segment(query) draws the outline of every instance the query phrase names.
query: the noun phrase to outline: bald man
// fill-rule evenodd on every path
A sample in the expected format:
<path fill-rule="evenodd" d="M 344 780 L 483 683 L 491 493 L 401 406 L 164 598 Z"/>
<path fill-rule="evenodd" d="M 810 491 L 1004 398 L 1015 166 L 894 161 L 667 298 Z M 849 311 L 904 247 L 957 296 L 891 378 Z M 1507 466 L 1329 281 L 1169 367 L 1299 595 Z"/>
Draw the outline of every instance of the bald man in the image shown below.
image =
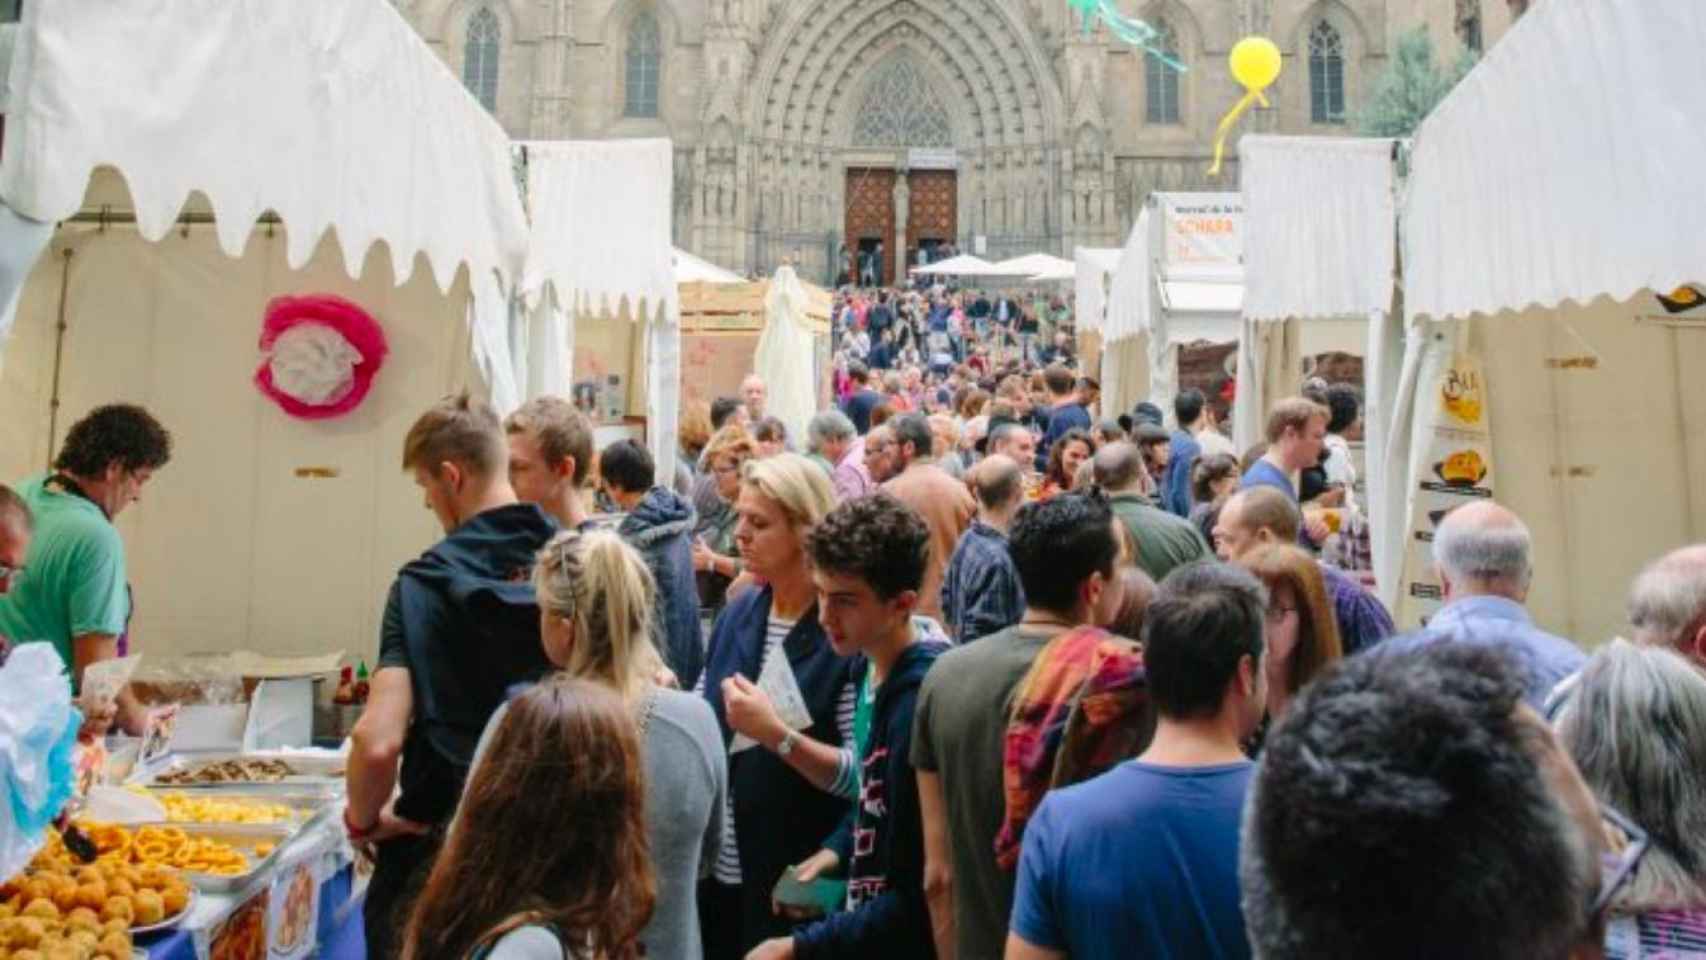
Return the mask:
<path fill-rule="evenodd" d="M 1228 500 L 1220 512 L 1213 532 L 1217 554 L 1225 561 L 1234 562 L 1258 547 L 1270 544 L 1295 544 L 1303 518 L 1296 504 L 1281 491 L 1270 486 L 1257 486 L 1241 491 Z M 1364 651 L 1395 633 L 1395 625 L 1389 613 L 1379 599 L 1342 571 L 1323 564 L 1321 569 L 1328 599 L 1333 609 L 1346 656 Z"/>
<path fill-rule="evenodd" d="M 1134 562 L 1159 584 L 1176 568 L 1211 558 L 1210 549 L 1195 526 L 1188 521 L 1156 507 L 1147 496 L 1149 473 L 1144 456 L 1137 445 L 1127 441 L 1105 445 L 1092 459 L 1092 475 L 1097 486 L 1107 492 L 1111 510 L 1131 534 L 1138 551 Z"/>
<path fill-rule="evenodd" d="M 1706 668 L 1706 544 L 1695 544 L 1675 550 L 1647 566 L 1637 577 L 1632 586 L 1627 607 L 1636 642 L 1671 648 Z"/>
<path fill-rule="evenodd" d="M 990 455 L 968 470 L 965 480 L 977 503 L 977 514 L 970 527 L 960 536 L 943 577 L 942 604 L 946 625 L 962 645 L 1010 626 L 1022 619 L 1026 600 L 1008 546 L 1007 531 L 1019 507 L 1025 502 L 1024 474 L 1017 462 L 1003 454 Z"/>
<path fill-rule="evenodd" d="M 1445 603 L 1423 630 L 1388 641 L 1395 649 L 1413 649 L 1437 643 L 1461 643 L 1504 650 L 1524 673 L 1527 686 L 1526 700 L 1537 710 L 1542 710 L 1553 688 L 1581 668 L 1587 657 L 1574 643 L 1536 627 L 1524 605 L 1532 578 L 1531 535 L 1518 515 L 1492 500 L 1458 506 L 1440 521 L 1433 539 L 1433 556 L 1442 584 Z"/>
<path fill-rule="evenodd" d="M 764 419 L 767 400 L 767 387 L 764 380 L 757 373 L 751 373 L 742 382 L 740 392 L 750 422 L 755 425 Z"/>

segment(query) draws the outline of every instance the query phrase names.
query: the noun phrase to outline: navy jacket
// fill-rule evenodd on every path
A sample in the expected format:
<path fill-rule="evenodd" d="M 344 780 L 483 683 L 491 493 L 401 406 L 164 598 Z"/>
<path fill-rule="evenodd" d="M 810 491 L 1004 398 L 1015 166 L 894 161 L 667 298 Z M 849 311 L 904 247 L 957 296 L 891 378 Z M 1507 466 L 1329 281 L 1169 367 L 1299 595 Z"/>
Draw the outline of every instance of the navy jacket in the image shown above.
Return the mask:
<path fill-rule="evenodd" d="M 851 960 L 876 957 L 885 960 L 932 960 L 934 953 L 929 913 L 923 890 L 924 846 L 916 777 L 910 761 L 910 742 L 917 696 L 927 671 L 947 646 L 923 641 L 907 648 L 877 691 L 872 711 L 869 740 L 861 754 L 861 794 L 854 816 L 825 846 L 837 850 L 848 867 L 849 910 L 794 932 L 797 960 Z M 860 673 L 869 666 L 861 659 Z"/>
<path fill-rule="evenodd" d="M 742 876 L 741 952 L 747 951 L 765 938 L 787 935 L 793 925 L 772 913 L 771 894 L 784 869 L 816 853 L 841 822 L 847 810 L 846 801 L 816 788 L 764 745 L 730 755 L 728 786 Z M 722 681 L 738 673 L 755 680 L 760 673 L 772 600 L 770 588 L 748 590 L 727 604 L 714 625 L 703 676 L 705 696 L 718 720 L 725 746 L 733 739 L 722 701 Z M 853 658 L 837 657 L 818 621 L 815 607 L 796 624 L 782 645 L 813 720 L 805 735 L 833 747 L 843 745 L 835 714 L 843 692 L 852 681 Z"/>
<path fill-rule="evenodd" d="M 534 504 L 513 504 L 477 514 L 400 571 L 389 598 L 385 622 L 399 626 L 414 696 L 413 716 L 404 742 L 396 813 L 430 825 L 447 820 L 454 811 L 480 734 L 512 686 L 536 681 L 551 668 L 540 639 L 539 614 L 529 575 L 537 552 L 558 530 L 557 524 Z"/>
<path fill-rule="evenodd" d="M 697 585 L 692 562 L 692 536 L 697 518 L 693 506 L 674 491 L 656 486 L 621 521 L 617 532 L 642 553 L 657 585 L 656 639 L 658 649 L 684 689 L 693 689 L 704 660 Z"/>

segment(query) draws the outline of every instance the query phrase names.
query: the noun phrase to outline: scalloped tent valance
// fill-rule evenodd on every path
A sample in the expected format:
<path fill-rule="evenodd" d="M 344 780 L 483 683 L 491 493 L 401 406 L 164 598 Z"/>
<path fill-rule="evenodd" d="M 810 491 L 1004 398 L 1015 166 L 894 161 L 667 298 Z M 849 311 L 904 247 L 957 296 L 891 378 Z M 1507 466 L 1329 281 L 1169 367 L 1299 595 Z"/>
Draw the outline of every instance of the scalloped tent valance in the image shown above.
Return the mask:
<path fill-rule="evenodd" d="M 1606 295 L 1621 303 L 1645 289 L 1668 291 L 1683 283 L 1700 281 L 1706 259 L 1706 192 L 1699 187 L 1700 158 L 1706 155 L 1706 124 L 1697 122 L 1706 70 L 1699 45 L 1706 32 L 1706 5 L 1694 0 L 1610 3 L 1600 0 L 1548 0 L 1533 7 L 1418 129 L 1403 212 L 1406 313 L 1438 319 L 1591 301 Z"/>
<path fill-rule="evenodd" d="M 12 66 L 6 149 L 0 161 L 0 196 L 16 213 L 44 223 L 62 220 L 79 210 L 94 169 L 115 166 L 128 181 L 141 236 L 156 241 L 170 229 L 192 190 L 205 194 L 213 209 L 220 246 L 230 256 L 241 256 L 257 217 L 270 208 L 288 226 L 288 265 L 305 265 L 326 230 L 336 230 L 349 274 L 356 277 L 369 248 L 380 239 L 390 245 L 397 284 L 408 279 L 417 254 L 425 254 L 440 290 L 448 291 L 463 263 L 479 287 L 486 275 L 506 286 L 520 274 L 528 231 L 513 179 L 508 138 L 389 3 L 367 0 L 293 0 L 289 3 L 235 3 L 230 0 L 178 0 L 164 4 L 113 3 L 108 0 L 57 0 L 26 5 Z"/>

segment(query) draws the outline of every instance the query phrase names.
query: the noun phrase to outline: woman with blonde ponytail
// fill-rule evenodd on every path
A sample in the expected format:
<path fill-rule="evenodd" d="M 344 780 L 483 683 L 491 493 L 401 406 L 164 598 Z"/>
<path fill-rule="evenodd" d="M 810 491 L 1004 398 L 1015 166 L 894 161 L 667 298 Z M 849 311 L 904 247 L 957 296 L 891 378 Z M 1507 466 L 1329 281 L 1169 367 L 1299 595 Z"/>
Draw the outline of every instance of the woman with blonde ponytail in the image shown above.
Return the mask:
<path fill-rule="evenodd" d="M 645 775 L 645 818 L 656 879 L 656 908 L 639 938 L 649 959 L 698 958 L 703 954 L 695 895 L 701 864 L 714 863 L 719 849 L 722 809 L 726 796 L 726 768 L 720 731 L 712 710 L 702 698 L 658 684 L 668 673 L 651 639 L 656 593 L 652 576 L 640 554 L 612 530 L 561 532 L 538 553 L 533 577 L 540 609 L 542 638 L 546 656 L 568 676 L 610 689 L 626 703 L 638 731 Z M 508 709 L 502 706 L 489 723 L 474 758 L 474 772 L 478 772 L 492 736 Z M 596 824 L 564 824 L 565 829 L 599 829 Z"/>

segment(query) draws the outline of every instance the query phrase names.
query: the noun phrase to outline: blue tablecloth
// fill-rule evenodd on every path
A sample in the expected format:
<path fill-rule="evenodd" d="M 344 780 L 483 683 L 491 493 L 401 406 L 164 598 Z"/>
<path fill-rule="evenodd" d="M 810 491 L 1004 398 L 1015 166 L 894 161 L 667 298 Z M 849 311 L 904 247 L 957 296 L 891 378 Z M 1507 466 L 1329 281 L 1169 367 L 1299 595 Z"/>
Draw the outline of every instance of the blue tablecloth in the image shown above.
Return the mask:
<path fill-rule="evenodd" d="M 365 960 L 366 952 L 360 904 L 348 905 L 353 883 L 353 867 L 345 865 L 321 885 L 317 930 L 318 956 L 330 960 Z M 178 930 L 140 939 L 138 945 L 145 949 L 150 960 L 197 960 L 193 936 L 189 931 Z"/>

